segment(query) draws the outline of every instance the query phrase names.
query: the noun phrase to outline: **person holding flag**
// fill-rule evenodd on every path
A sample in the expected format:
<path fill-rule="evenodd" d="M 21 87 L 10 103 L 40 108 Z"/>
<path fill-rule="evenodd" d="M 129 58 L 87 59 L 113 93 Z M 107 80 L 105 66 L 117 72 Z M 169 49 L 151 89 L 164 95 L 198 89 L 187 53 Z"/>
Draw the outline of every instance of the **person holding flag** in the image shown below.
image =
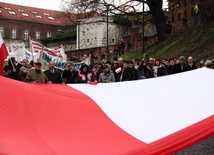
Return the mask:
<path fill-rule="evenodd" d="M 9 54 L 3 40 L 2 36 L 0 34 L 0 75 L 3 75 L 3 70 L 4 62 L 7 57 Z"/>

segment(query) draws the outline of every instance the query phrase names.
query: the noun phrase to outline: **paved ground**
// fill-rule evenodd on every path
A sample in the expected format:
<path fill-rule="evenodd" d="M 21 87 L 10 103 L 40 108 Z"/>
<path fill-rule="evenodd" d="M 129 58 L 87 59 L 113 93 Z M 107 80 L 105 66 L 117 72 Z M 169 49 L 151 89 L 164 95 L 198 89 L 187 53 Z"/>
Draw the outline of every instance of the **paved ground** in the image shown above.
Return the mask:
<path fill-rule="evenodd" d="M 172 155 L 214 155 L 214 136 L 213 136 L 200 142 L 190 147 L 178 152 Z"/>

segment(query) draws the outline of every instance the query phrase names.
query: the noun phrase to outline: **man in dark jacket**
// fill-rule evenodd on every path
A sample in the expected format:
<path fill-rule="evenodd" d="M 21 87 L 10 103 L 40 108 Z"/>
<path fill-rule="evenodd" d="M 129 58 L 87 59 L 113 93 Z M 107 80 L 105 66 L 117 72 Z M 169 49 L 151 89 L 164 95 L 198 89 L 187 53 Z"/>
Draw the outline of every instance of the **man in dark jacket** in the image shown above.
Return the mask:
<path fill-rule="evenodd" d="M 51 61 L 49 63 L 49 69 L 45 71 L 44 72 L 47 77 L 49 80 L 50 81 L 53 83 L 57 84 L 61 84 L 62 83 L 61 74 L 60 72 L 55 69 L 55 62 Z"/>
<path fill-rule="evenodd" d="M 193 61 L 193 59 L 190 55 L 187 60 L 187 63 L 185 67 L 185 70 L 188 71 L 192 70 L 197 69 L 197 67 Z"/>
<path fill-rule="evenodd" d="M 120 81 L 125 81 L 138 80 L 139 78 L 138 70 L 134 68 L 134 65 L 132 61 L 130 61 L 129 60 L 128 65 L 124 70 L 123 74 L 122 75 L 122 80 Z"/>
<path fill-rule="evenodd" d="M 185 65 L 185 57 L 184 56 L 180 56 L 179 59 L 179 63 L 174 65 L 173 69 L 173 73 L 180 73 L 186 71 L 185 68 L 186 70 Z"/>

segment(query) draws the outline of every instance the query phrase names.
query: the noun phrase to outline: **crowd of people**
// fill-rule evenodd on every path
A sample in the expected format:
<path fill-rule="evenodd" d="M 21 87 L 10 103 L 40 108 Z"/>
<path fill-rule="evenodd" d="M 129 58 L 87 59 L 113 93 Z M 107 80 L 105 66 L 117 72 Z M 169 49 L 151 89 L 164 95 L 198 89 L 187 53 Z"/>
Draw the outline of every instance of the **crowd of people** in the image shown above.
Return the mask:
<path fill-rule="evenodd" d="M 4 66 L 4 71 L 3 76 L 16 80 L 31 83 L 52 83 L 56 84 L 69 83 L 91 83 L 89 84 L 98 83 L 104 83 L 115 82 L 128 81 L 142 79 L 154 78 L 167 75 L 179 73 L 192 70 L 203 67 L 214 69 L 214 59 L 210 60 L 201 60 L 198 66 L 193 61 L 193 59 L 190 55 L 187 59 L 183 56 L 178 57 L 180 58 L 175 57 L 171 59 L 167 60 L 163 60 L 160 58 L 148 58 L 148 60 L 144 58 L 140 61 L 137 59 L 132 59 L 128 61 L 123 60 L 123 58 L 114 58 L 114 61 L 111 63 L 110 61 L 106 61 L 101 62 L 95 61 L 90 65 L 82 63 L 80 69 L 75 71 L 74 66 L 75 62 L 69 61 L 67 63 L 66 69 L 63 71 L 57 70 L 53 61 L 49 61 L 49 68 L 45 70 L 42 70 L 42 62 L 30 62 L 25 58 L 21 63 L 17 63 L 14 57 L 10 58 L 7 62 L 6 60 Z"/>

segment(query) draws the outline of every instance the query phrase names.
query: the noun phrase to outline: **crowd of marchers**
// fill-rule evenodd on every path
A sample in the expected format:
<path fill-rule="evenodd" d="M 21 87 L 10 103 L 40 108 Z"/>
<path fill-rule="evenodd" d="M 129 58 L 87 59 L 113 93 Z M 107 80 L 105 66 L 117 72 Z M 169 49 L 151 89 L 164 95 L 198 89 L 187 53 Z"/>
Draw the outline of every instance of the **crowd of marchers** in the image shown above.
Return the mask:
<path fill-rule="evenodd" d="M 183 56 L 175 57 L 171 59 L 167 60 L 163 60 L 160 58 L 149 58 L 145 59 L 145 57 L 139 61 L 136 59 L 132 59 L 128 61 L 123 60 L 123 58 L 114 58 L 114 62 L 106 61 L 99 62 L 94 59 L 93 64 L 89 65 L 82 63 L 80 69 L 76 71 L 73 66 L 75 62 L 71 61 L 73 60 L 67 62 L 66 70 L 62 71 L 56 69 L 54 61 L 49 61 L 49 68 L 45 70 L 42 70 L 42 62 L 30 62 L 25 58 L 21 63 L 17 63 L 14 57 L 10 58 L 9 60 L 4 62 L 4 71 L 3 76 L 12 79 L 30 83 L 52 83 L 56 84 L 69 83 L 71 84 L 76 83 L 105 83 L 127 81 L 152 78 L 184 72 L 204 67 L 214 69 L 214 59 L 210 60 L 201 60 L 197 66 L 193 61 L 193 59 L 190 55 L 187 59 Z"/>

